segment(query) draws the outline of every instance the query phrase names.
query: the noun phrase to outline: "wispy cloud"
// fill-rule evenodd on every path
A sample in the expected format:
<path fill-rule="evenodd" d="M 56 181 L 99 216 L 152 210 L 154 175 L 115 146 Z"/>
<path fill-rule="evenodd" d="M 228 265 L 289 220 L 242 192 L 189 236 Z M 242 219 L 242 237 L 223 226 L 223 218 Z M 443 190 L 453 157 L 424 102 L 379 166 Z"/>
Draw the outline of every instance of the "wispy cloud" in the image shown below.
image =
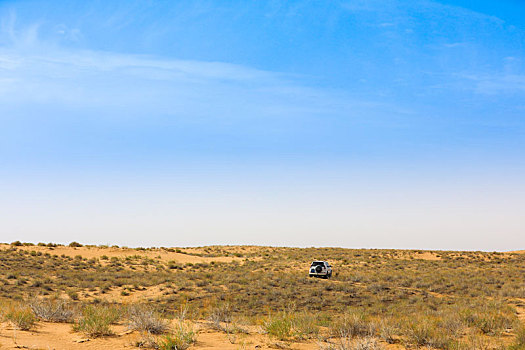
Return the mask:
<path fill-rule="evenodd" d="M 472 83 L 465 85 L 477 93 L 482 94 L 493 95 L 500 94 L 525 93 L 525 75 L 500 73 L 502 74 L 467 74 L 460 76 L 464 79 Z"/>
<path fill-rule="evenodd" d="M 67 48 L 39 38 L 39 24 L 35 23 L 21 27 L 16 25 L 16 15 L 12 12 L 2 28 L 2 35 L 9 38 L 6 44 L 0 46 L 0 100 L 4 108 L 16 109 L 16 105 L 27 107 L 33 104 L 58 108 L 97 109 L 105 113 L 133 116 L 140 115 L 172 115 L 182 118 L 192 117 L 209 119 L 304 118 L 314 115 L 343 115 L 347 118 L 371 121 L 374 115 L 386 112 L 405 113 L 404 108 L 381 102 L 353 98 L 343 91 L 307 86 L 302 76 L 252 68 L 245 65 L 197 60 L 186 60 L 94 50 Z M 65 35 L 73 35 L 68 29 L 58 26 Z"/>

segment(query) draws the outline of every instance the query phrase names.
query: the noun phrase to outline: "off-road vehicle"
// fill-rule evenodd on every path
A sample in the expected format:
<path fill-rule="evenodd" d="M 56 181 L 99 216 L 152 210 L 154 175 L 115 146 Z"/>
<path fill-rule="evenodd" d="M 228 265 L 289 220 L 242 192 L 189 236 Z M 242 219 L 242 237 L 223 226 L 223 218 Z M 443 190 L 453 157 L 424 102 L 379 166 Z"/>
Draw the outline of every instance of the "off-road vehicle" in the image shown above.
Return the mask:
<path fill-rule="evenodd" d="M 332 267 L 328 262 L 324 261 L 313 261 L 310 267 L 309 272 L 309 277 L 319 277 L 324 278 L 326 279 L 331 277 L 332 275 Z"/>

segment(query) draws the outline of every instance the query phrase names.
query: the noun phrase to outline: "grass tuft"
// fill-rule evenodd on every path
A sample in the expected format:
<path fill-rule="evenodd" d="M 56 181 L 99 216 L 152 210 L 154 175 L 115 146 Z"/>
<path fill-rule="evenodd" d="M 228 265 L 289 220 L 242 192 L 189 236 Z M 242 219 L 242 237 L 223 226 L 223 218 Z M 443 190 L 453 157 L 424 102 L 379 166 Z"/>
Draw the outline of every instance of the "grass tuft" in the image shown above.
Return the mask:
<path fill-rule="evenodd" d="M 18 329 L 26 331 L 32 329 L 35 324 L 37 320 L 31 309 L 29 307 L 19 304 L 12 304 L 7 306 L 3 316 L 4 320 L 9 322 Z"/>
<path fill-rule="evenodd" d="M 120 319 L 120 312 L 117 308 L 106 306 L 99 306 L 87 305 L 82 311 L 82 315 L 78 321 L 73 326 L 73 331 L 81 332 L 93 337 L 112 335 L 113 333 L 110 326 L 115 323 Z"/>

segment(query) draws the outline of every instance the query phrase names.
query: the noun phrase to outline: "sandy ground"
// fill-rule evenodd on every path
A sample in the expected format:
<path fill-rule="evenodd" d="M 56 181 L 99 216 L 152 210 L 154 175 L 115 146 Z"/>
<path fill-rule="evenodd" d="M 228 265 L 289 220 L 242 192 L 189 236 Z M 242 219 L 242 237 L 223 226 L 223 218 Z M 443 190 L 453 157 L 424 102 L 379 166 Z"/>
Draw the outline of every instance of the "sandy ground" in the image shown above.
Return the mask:
<path fill-rule="evenodd" d="M 86 349 L 114 350 L 123 349 L 137 349 L 134 343 L 142 337 L 136 332 L 130 332 L 122 325 L 112 326 L 116 335 L 91 339 L 73 331 L 70 324 L 40 322 L 34 331 L 23 331 L 17 330 L 7 323 L 0 324 L 0 349 L 54 349 L 59 350 Z M 225 333 L 212 330 L 202 324 L 196 325 L 197 335 L 197 341 L 190 349 L 202 350 L 211 349 L 237 350 L 242 349 L 268 349 L 275 348 L 280 342 L 274 341 L 261 334 L 256 334 L 229 336 Z M 317 342 L 303 342 L 301 343 L 289 343 L 289 348 L 297 350 L 312 350 L 320 348 Z"/>
<path fill-rule="evenodd" d="M 110 247 L 106 248 L 96 247 L 74 247 L 62 246 L 54 247 L 32 246 L 21 246 L 16 248 L 21 250 L 30 251 L 42 252 L 43 254 L 48 253 L 54 255 L 64 255 L 74 257 L 79 255 L 86 259 L 97 258 L 101 258 L 102 256 L 124 258 L 128 256 L 136 256 L 147 257 L 153 259 L 159 259 L 163 261 L 175 261 L 179 263 L 208 263 L 213 261 L 218 262 L 231 262 L 235 260 L 241 261 L 245 258 L 237 257 L 201 257 L 182 253 L 170 252 L 164 249 L 139 250 L 128 248 L 116 248 Z M 0 249 L 9 249 L 13 247 L 8 244 L 0 244 Z M 197 249 L 188 249 L 188 253 L 196 253 Z"/>

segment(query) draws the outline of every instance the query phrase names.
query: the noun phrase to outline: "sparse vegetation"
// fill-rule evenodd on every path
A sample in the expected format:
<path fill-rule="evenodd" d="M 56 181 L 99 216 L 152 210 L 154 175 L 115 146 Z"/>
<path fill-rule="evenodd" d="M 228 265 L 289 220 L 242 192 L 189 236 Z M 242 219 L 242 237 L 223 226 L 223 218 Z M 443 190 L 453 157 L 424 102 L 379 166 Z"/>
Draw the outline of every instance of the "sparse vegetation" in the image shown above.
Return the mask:
<path fill-rule="evenodd" d="M 330 344 L 355 349 L 357 339 L 373 339 L 379 344 L 409 348 L 424 347 L 444 349 L 480 349 L 500 346 L 501 339 L 508 339 L 504 345 L 513 350 L 524 349 L 523 322 L 518 320 L 515 309 L 522 306 L 525 293 L 522 276 L 525 269 L 525 254 L 470 252 L 438 252 L 383 250 L 354 250 L 334 248 L 211 247 L 191 248 L 117 248 L 74 245 L 66 247 L 51 243 L 35 245 L 13 242 L 0 248 L 0 299 L 7 302 L 0 308 L 3 321 L 8 321 L 20 329 L 32 329 L 37 319 L 48 322 L 74 322 L 74 329 L 91 337 L 107 335 L 113 332 L 111 324 L 119 321 L 122 315 L 129 329 L 144 334 L 144 338 L 153 339 L 157 347 L 164 341 L 168 349 L 174 338 L 184 338 L 179 329 L 169 329 L 167 319 L 177 317 L 208 321 L 209 327 L 224 333 L 231 344 L 239 344 L 239 338 L 259 326 L 279 347 L 297 341 L 308 342 L 319 341 L 326 346 Z M 330 281 L 309 279 L 305 274 L 305 267 L 313 258 L 328 257 L 337 273 Z M 183 254 L 186 258 L 196 258 L 184 264 L 172 254 Z M 121 309 L 119 303 L 143 300 L 138 304 Z M 86 258 L 84 251 L 98 249 L 100 254 Z M 19 305 L 15 312 L 9 311 L 8 305 Z"/>

